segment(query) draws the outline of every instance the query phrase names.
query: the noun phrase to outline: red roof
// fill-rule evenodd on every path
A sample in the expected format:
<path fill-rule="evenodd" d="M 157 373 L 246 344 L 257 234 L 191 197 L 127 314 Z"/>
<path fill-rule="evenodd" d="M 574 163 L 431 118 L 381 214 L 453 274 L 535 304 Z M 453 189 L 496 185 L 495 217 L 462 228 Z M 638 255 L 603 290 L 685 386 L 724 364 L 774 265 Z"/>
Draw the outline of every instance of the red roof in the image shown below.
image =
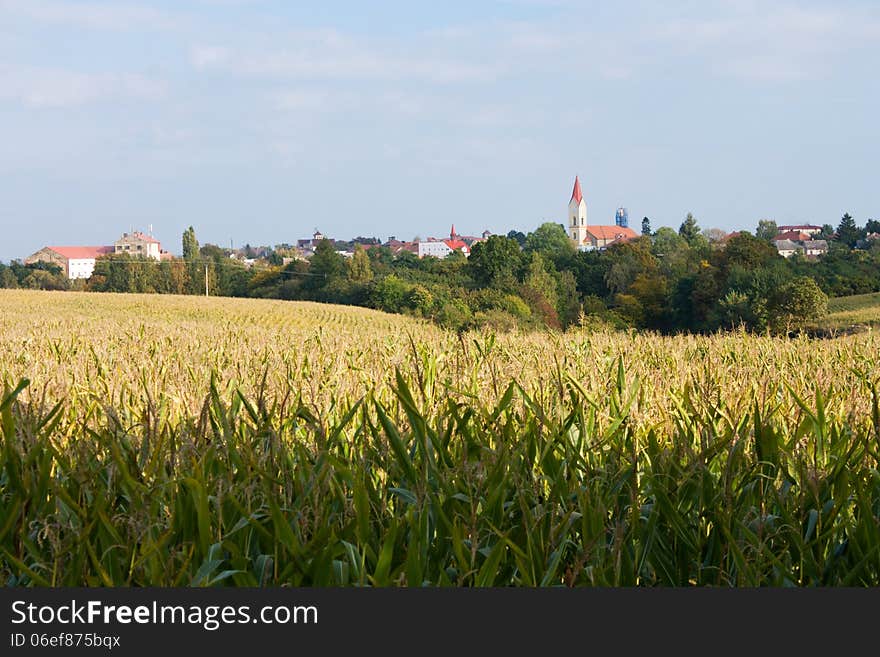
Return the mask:
<path fill-rule="evenodd" d="M 100 256 L 110 254 L 114 252 L 114 246 L 48 246 L 49 249 L 59 254 L 66 259 L 88 259 L 100 257 Z"/>
<path fill-rule="evenodd" d="M 445 240 L 445 244 L 453 250 L 460 249 L 463 251 L 469 250 L 467 244 L 461 240 L 455 239 L 451 239 L 449 240 Z"/>
<path fill-rule="evenodd" d="M 638 236 L 633 230 L 627 227 L 615 226 L 602 226 L 592 225 L 586 227 L 586 232 L 599 240 L 614 240 L 628 238 L 634 238 Z"/>
<path fill-rule="evenodd" d="M 789 231 L 781 232 L 774 237 L 772 241 L 780 240 L 803 241 L 811 239 L 811 235 L 807 233 L 795 230 L 791 230 Z"/>
<path fill-rule="evenodd" d="M 579 204 L 583 198 L 581 188 L 578 177 L 576 177 L 572 194 L 572 200 L 575 200 Z"/>

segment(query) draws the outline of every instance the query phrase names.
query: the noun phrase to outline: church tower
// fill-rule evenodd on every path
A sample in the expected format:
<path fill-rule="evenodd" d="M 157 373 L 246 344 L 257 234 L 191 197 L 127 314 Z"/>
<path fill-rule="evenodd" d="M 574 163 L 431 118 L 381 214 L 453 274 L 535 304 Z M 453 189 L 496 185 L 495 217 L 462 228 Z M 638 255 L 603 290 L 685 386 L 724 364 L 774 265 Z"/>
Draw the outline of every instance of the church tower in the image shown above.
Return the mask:
<path fill-rule="evenodd" d="M 587 209 L 578 177 L 576 177 L 568 211 L 569 223 L 569 235 L 576 247 L 581 247 L 586 239 L 587 223 Z"/>

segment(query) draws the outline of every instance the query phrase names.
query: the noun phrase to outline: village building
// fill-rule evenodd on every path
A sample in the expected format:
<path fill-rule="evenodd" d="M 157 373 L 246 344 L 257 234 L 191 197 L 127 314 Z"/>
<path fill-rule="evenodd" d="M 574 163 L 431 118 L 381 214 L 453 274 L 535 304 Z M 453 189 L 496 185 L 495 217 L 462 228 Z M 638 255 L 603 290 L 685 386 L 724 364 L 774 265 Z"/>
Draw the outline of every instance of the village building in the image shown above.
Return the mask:
<path fill-rule="evenodd" d="M 126 233 L 112 245 L 102 246 L 46 246 L 25 259 L 24 264 L 43 262 L 60 266 L 69 279 L 87 279 L 92 276 L 97 258 L 104 256 L 124 253 L 134 256 L 140 256 L 157 260 L 163 260 L 172 258 L 171 254 L 161 249 L 161 243 L 150 236 L 140 232 Z"/>
<path fill-rule="evenodd" d="M 138 231 L 130 233 L 124 233 L 123 236 L 114 243 L 114 254 L 126 254 L 134 256 L 141 256 L 154 259 L 158 261 L 163 259 L 163 251 L 162 253 L 160 242 L 151 236 Z"/>
<path fill-rule="evenodd" d="M 569 224 L 569 235 L 576 248 L 582 251 L 604 249 L 617 242 L 621 242 L 638 237 L 632 229 L 626 226 L 616 225 L 588 225 L 587 220 L 587 207 L 577 175 L 568 208 Z"/>
<path fill-rule="evenodd" d="M 96 258 L 114 253 L 114 246 L 48 246 L 41 249 L 24 260 L 24 264 L 34 264 L 40 262 L 57 265 L 61 268 L 69 280 L 90 278 L 94 270 Z"/>
<path fill-rule="evenodd" d="M 326 237 L 316 228 L 311 239 L 301 239 L 297 241 L 296 247 L 304 251 L 313 251 L 324 238 Z"/>
<path fill-rule="evenodd" d="M 818 257 L 827 254 L 828 250 L 828 244 L 826 240 L 804 240 L 802 244 L 806 257 Z"/>
<path fill-rule="evenodd" d="M 793 230 L 778 233 L 773 239 L 776 240 L 788 240 L 796 242 L 801 242 L 813 239 L 812 238 L 812 234 L 802 231 Z"/>
<path fill-rule="evenodd" d="M 444 258 L 451 254 L 456 250 L 460 250 L 466 257 L 470 255 L 470 246 L 456 234 L 454 225 L 452 225 L 449 238 L 443 239 L 430 238 L 427 240 L 420 240 L 415 243 L 417 250 L 416 252 L 419 258 L 431 256 L 431 257 Z"/>
<path fill-rule="evenodd" d="M 819 235 L 822 231 L 822 227 L 810 224 L 799 224 L 797 225 L 782 225 L 777 227 L 778 232 L 780 234 L 794 231 L 802 233 L 806 233 L 811 236 Z"/>
<path fill-rule="evenodd" d="M 779 240 L 773 240 L 773 242 L 776 247 L 779 254 L 784 257 L 789 258 L 798 253 L 803 253 L 804 249 L 801 245 L 791 240 L 785 239 L 781 239 Z"/>

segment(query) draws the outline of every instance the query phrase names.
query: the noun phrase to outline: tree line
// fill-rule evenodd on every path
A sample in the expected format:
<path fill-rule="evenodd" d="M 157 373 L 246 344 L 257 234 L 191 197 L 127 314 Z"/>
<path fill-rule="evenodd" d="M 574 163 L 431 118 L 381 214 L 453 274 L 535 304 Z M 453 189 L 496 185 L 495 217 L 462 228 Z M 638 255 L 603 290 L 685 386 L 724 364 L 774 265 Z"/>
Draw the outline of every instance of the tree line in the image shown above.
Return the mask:
<path fill-rule="evenodd" d="M 642 221 L 642 236 L 599 251 L 576 251 L 562 224 L 544 223 L 528 234 L 516 231 L 473 244 L 469 259 L 457 251 L 444 259 L 420 258 L 408 251 L 393 253 L 386 246 L 356 244 L 350 258 L 339 254 L 332 240 L 319 242 L 311 259 L 283 263 L 275 252 L 250 268 L 229 257 L 228 251 L 210 243 L 200 247 L 192 226 L 182 235 L 183 257 L 156 263 L 122 253 L 98 258 L 91 279 L 68 283 L 59 268 L 49 264 L 0 266 L 0 286 L 51 289 L 81 289 L 99 292 L 141 292 L 307 300 L 354 305 L 425 317 L 452 329 L 535 327 L 564 329 L 580 322 L 670 332 L 742 327 L 756 331 L 791 331 L 823 315 L 829 297 L 880 291 L 880 240 L 867 240 L 871 233 L 880 233 L 880 224 L 872 220 L 859 228 L 847 213 L 836 229 L 825 227 L 831 250 L 817 260 L 797 256 L 782 258 L 771 241 L 777 232 L 773 222 L 761 221 L 754 233 L 702 230 L 690 213 L 677 231 L 666 226 L 652 232 L 648 217 Z"/>

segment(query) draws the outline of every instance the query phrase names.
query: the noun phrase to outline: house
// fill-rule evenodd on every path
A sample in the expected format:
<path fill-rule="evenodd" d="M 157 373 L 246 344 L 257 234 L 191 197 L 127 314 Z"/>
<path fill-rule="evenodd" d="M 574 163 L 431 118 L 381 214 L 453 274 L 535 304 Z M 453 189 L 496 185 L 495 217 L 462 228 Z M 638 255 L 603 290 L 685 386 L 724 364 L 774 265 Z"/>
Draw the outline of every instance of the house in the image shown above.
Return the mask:
<path fill-rule="evenodd" d="M 570 237 L 576 248 L 581 251 L 599 249 L 604 249 L 614 243 L 636 238 L 639 236 L 629 227 L 617 225 L 587 225 L 587 208 L 578 177 L 576 176 L 573 190 L 568 209 Z"/>
<path fill-rule="evenodd" d="M 313 251 L 321 241 L 325 239 L 325 236 L 316 228 L 311 239 L 301 239 L 297 241 L 297 247 L 307 251 Z"/>
<path fill-rule="evenodd" d="M 819 226 L 808 224 L 800 224 L 798 225 L 782 225 L 777 227 L 778 233 L 785 233 L 793 231 L 805 233 L 811 236 L 819 235 L 823 229 Z"/>
<path fill-rule="evenodd" d="M 420 241 L 416 243 L 418 249 L 417 254 L 419 258 L 429 257 L 428 256 L 440 258 L 444 258 L 452 252 L 452 250 L 443 240 L 430 239 L 428 240 Z"/>
<path fill-rule="evenodd" d="M 412 250 L 410 244 L 415 247 L 415 252 L 419 258 L 430 257 L 444 258 L 458 250 L 467 257 L 470 255 L 470 246 L 457 234 L 453 225 L 450 232 L 450 237 L 446 239 L 431 238 L 411 243 L 405 243 L 401 250 Z"/>
<path fill-rule="evenodd" d="M 779 254 L 786 258 L 788 258 L 800 252 L 803 252 L 804 248 L 799 244 L 787 239 L 783 239 L 779 240 L 773 240 L 773 242 L 776 247 Z"/>
<path fill-rule="evenodd" d="M 585 240 L 584 244 L 587 248 L 581 250 L 604 249 L 613 244 L 619 242 L 624 242 L 639 237 L 633 230 L 626 227 L 602 225 L 595 226 L 587 226 L 585 233 Z"/>
<path fill-rule="evenodd" d="M 777 240 L 788 240 L 796 242 L 801 242 L 813 239 L 812 238 L 812 234 L 803 231 L 795 230 L 780 232 L 772 239 Z"/>
<path fill-rule="evenodd" d="M 459 236 L 456 232 L 454 224 L 451 227 L 449 240 L 443 240 L 450 249 L 450 253 L 459 249 L 466 257 L 470 255 L 470 245 L 475 242 L 484 241 L 480 238 L 467 236 L 465 237 Z"/>
<path fill-rule="evenodd" d="M 33 264 L 39 262 L 43 262 L 56 265 L 61 267 L 68 279 L 86 279 L 90 278 L 94 270 L 96 259 L 102 256 L 114 253 L 114 246 L 47 246 L 23 260 L 25 264 Z"/>
<path fill-rule="evenodd" d="M 480 236 L 460 235 L 451 236 L 451 239 L 457 239 L 465 243 L 468 247 L 472 247 L 474 244 L 487 241 L 492 234 L 489 230 L 484 230 Z M 454 232 L 454 225 L 453 230 Z"/>
<path fill-rule="evenodd" d="M 170 253 L 163 258 L 163 252 L 159 241 L 150 236 L 138 231 L 130 233 L 124 233 L 123 236 L 114 243 L 113 254 L 126 254 L 134 256 L 141 256 L 158 260 L 166 259 L 170 257 Z"/>
<path fill-rule="evenodd" d="M 811 256 L 818 257 L 827 254 L 828 250 L 828 244 L 826 240 L 806 240 L 801 242 L 806 256 L 810 257 Z"/>
<path fill-rule="evenodd" d="M 162 249 L 160 242 L 149 235 L 136 231 L 131 233 L 126 233 L 111 246 L 46 246 L 24 260 L 25 264 L 44 262 L 57 265 L 62 268 L 69 279 L 87 279 L 92 276 L 97 258 L 104 256 L 119 254 L 126 254 L 148 258 L 160 261 L 174 258 L 170 253 Z"/>

